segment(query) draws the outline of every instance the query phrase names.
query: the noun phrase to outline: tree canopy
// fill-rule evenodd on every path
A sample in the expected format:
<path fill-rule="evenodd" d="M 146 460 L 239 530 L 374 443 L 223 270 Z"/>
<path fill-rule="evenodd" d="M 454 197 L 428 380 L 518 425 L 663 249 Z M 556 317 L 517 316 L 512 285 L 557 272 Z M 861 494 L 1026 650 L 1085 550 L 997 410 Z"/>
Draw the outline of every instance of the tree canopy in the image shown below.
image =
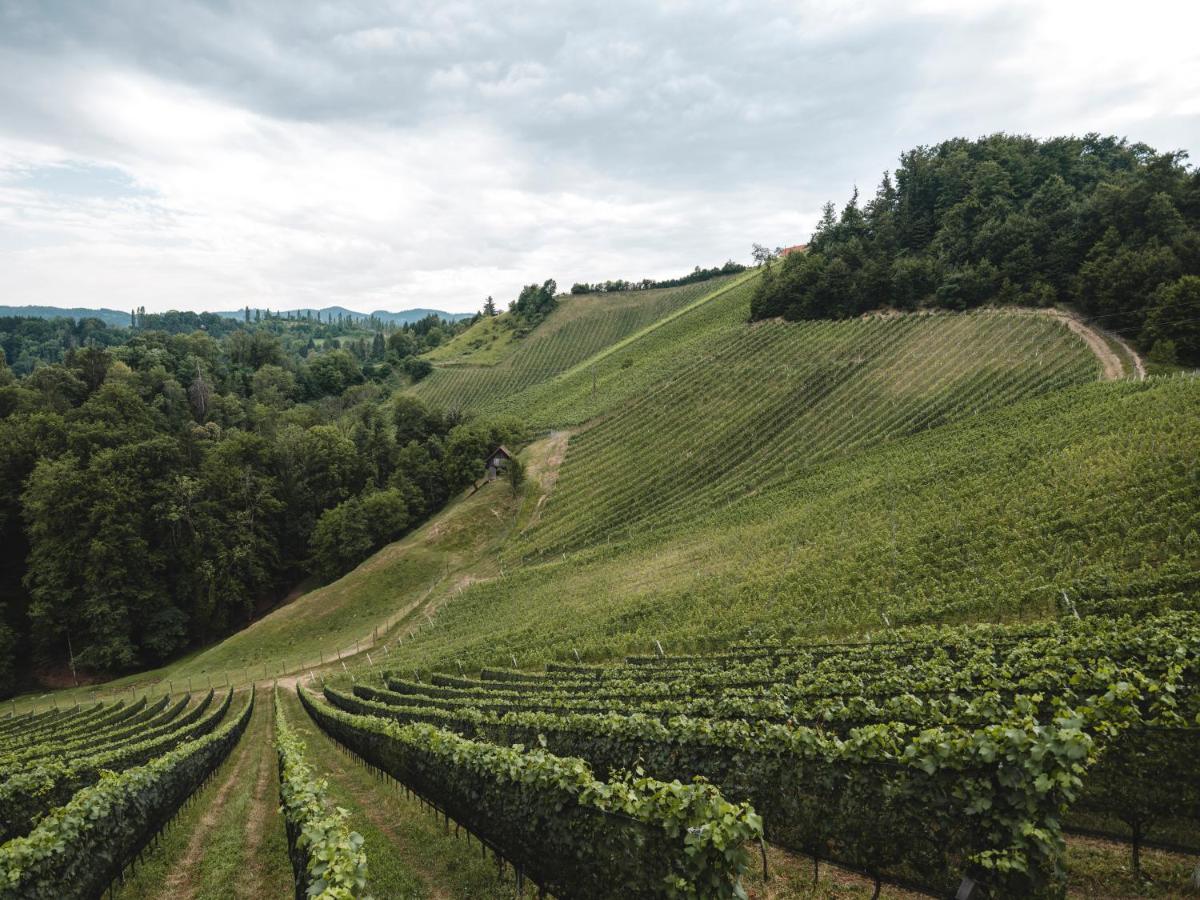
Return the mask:
<path fill-rule="evenodd" d="M 402 392 L 427 337 L 457 328 L 435 318 L 373 337 L 306 320 L 282 323 L 268 316 L 257 324 L 235 319 L 228 333 L 115 329 L 90 321 L 0 319 L 0 685 L 11 692 L 32 666 L 61 664 L 72 647 L 78 666 L 112 673 L 157 664 L 248 623 L 307 575 L 334 578 L 429 516 L 467 483 L 491 445 L 519 438 L 516 425 L 465 424 Z"/>
<path fill-rule="evenodd" d="M 520 330 L 527 331 L 531 330 L 547 317 L 557 306 L 556 292 L 557 286 L 553 279 L 548 279 L 541 285 L 533 284 L 525 286 L 516 299 L 510 305 L 510 311 Z"/>
<path fill-rule="evenodd" d="M 1128 335 L 1150 350 L 1157 341 L 1171 341 L 1180 362 L 1200 363 L 1200 346 L 1194 325 L 1200 311 L 1194 277 L 1200 274 L 1200 173 L 1185 164 L 1185 152 L 1161 153 L 1145 145 L 1097 135 L 1048 139 L 999 134 L 976 140 L 955 139 L 903 153 L 894 175 L 886 172 L 874 196 L 862 204 L 856 191 L 839 213 L 828 203 L 807 250 L 768 263 L 752 304 L 752 318 L 842 318 L 885 307 L 908 310 L 924 307 L 963 309 L 990 303 L 1045 305 L 1071 303 L 1106 327 Z"/>

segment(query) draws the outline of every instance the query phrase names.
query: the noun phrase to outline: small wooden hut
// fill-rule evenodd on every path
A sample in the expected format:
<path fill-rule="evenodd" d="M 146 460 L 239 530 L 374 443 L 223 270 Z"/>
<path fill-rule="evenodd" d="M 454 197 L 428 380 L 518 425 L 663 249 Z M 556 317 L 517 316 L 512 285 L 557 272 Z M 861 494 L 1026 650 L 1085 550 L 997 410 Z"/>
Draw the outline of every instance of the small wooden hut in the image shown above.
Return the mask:
<path fill-rule="evenodd" d="M 501 444 L 489 454 L 485 460 L 485 465 L 487 481 L 493 481 L 499 473 L 503 472 L 512 458 L 512 454 Z"/>

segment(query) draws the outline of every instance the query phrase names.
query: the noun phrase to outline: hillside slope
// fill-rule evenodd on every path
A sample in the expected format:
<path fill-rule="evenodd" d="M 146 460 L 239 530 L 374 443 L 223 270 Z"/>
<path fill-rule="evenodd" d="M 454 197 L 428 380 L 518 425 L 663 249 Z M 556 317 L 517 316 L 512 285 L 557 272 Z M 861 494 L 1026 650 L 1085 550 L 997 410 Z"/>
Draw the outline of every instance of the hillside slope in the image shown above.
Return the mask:
<path fill-rule="evenodd" d="M 705 513 L 696 513 L 686 528 L 649 542 L 640 536 L 519 566 L 514 558 L 506 563 L 505 577 L 472 586 L 443 607 L 437 625 L 406 646 L 406 658 L 416 665 L 459 660 L 463 665 L 504 664 L 510 653 L 526 666 L 553 659 L 603 659 L 629 652 L 652 652 L 655 639 L 676 652 L 688 647 L 711 647 L 751 633 L 806 636 L 858 633 L 902 623 L 1040 618 L 1058 612 L 1063 590 L 1080 608 L 1116 602 L 1119 609 L 1193 603 L 1200 569 L 1200 381 L 1193 377 L 1084 384 L 851 454 Z M 1144 598 L 1123 608 L 1124 595 Z"/>
<path fill-rule="evenodd" d="M 573 439 L 555 497 L 548 503 L 543 524 L 529 542 L 531 552 L 557 551 L 664 527 L 687 528 L 695 515 L 798 475 L 827 460 L 1059 388 L 1097 378 L 1096 358 L 1077 337 L 1047 316 L 984 312 L 976 314 L 885 317 L 814 323 L 769 322 L 731 329 L 703 355 L 679 359 L 659 380 Z"/>
<path fill-rule="evenodd" d="M 302 597 L 219 644 L 128 683 L 198 677 L 242 683 L 325 665 L 385 643 L 413 663 L 539 661 L 579 650 L 595 657 L 646 646 L 647 635 L 698 642 L 726 640 L 751 628 L 807 628 L 834 633 L 901 621 L 1040 615 L 1051 610 L 1059 587 L 1102 575 L 1114 589 L 1159 590 L 1170 567 L 1195 563 L 1187 516 L 1195 506 L 1194 464 L 1184 462 L 1186 443 L 1196 437 L 1194 381 L 1096 384 L 1100 364 L 1081 338 L 1051 316 L 1018 311 L 871 317 L 834 323 L 745 322 L 754 275 L 712 287 L 620 338 L 621 326 L 604 332 L 599 351 L 519 390 L 509 390 L 519 357 L 558 346 L 558 368 L 584 351 L 571 322 L 598 325 L 583 311 L 517 343 L 501 364 L 440 369 L 467 374 L 484 409 L 559 428 L 524 450 L 531 482 L 517 499 L 502 482 L 460 499 L 417 531 L 380 552 L 341 579 Z M 1097 503 L 1105 493 L 1137 505 L 1111 519 Z M 1054 453 L 1089 462 L 1059 476 Z M 1112 544 L 1126 532 L 1131 562 L 1120 563 Z M 1161 450 L 1159 456 L 1135 453 L 1138 438 Z M 1174 431 L 1154 431 L 1155 421 L 1176 421 Z M 665 303 L 642 291 L 634 299 Z"/>
<path fill-rule="evenodd" d="M 491 412 L 493 404 L 531 385 L 550 379 L 658 320 L 720 289 L 729 279 L 747 276 L 731 276 L 674 288 L 563 297 L 548 319 L 523 339 L 515 340 L 496 322 L 479 322 L 449 345 L 430 355 L 436 366 L 431 374 L 414 387 L 413 392 L 432 404 L 475 412 Z M 477 351 L 489 365 L 466 364 Z"/>

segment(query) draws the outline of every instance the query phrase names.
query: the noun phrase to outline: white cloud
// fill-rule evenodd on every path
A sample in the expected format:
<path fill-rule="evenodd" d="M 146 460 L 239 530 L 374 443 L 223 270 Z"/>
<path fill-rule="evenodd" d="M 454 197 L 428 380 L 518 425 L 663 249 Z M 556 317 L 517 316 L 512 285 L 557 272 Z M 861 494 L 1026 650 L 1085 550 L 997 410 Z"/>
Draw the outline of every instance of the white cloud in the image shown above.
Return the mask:
<path fill-rule="evenodd" d="M 1044 134 L 1108 130 L 1170 149 L 1197 145 L 1200 134 L 1200 11 L 1159 0 L 1143 1 L 1135 14 L 1108 3 L 916 0 L 908 5 L 830 0 L 589 4 L 433 2 L 396 4 L 377 1 L 306 8 L 283 2 L 231 8 L 188 0 L 132 18 L 112 0 L 62 6 L 0 7 L 0 129 L 0 302 L 196 308 L 340 303 L 357 308 L 424 306 L 473 310 L 488 293 L 506 301 L 525 283 L 668 275 L 746 255 L 751 241 L 787 245 L 805 239 L 824 199 L 844 200 L 854 182 L 866 191 L 909 145 L 1000 130 Z"/>

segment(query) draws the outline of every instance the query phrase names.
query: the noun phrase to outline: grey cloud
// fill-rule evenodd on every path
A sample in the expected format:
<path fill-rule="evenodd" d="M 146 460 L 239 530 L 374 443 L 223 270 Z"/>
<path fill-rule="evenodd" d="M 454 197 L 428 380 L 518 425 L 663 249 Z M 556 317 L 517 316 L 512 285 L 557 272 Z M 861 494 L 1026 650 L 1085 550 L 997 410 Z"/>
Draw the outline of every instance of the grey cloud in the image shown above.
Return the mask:
<path fill-rule="evenodd" d="M 1131 21 L 1089 5 L 1076 21 L 1046 23 L 1062 5 L 994 0 L 663 2 L 584 3 L 372 0 L 310 4 L 284 0 L 0 0 L 0 205 L 1 291 L 71 291 L 63 263 L 78 263 L 78 284 L 233 306 L 245 302 L 474 306 L 486 292 L 501 297 L 529 280 L 660 276 L 746 254 L 750 242 L 789 243 L 804 240 L 824 199 L 842 202 L 855 182 L 866 194 L 900 151 L 916 144 L 995 131 L 1115 130 L 1168 147 L 1189 146 L 1200 134 L 1200 60 L 1193 44 L 1170 72 L 1126 63 L 1157 58 L 1124 34 Z M 103 77 L 124 93 L 116 100 L 96 92 Z M 86 229 L 99 227 L 105 238 L 84 246 Z M 1095 52 L 1071 60 L 1061 49 Z M 1117 31 L 1088 33 L 1098 21 Z"/>
<path fill-rule="evenodd" d="M 486 118 L 531 145 L 532 153 L 563 154 L 622 178 L 647 178 L 682 187 L 729 185 L 829 171 L 830 139 L 854 133 L 863 150 L 839 146 L 838 159 L 879 159 L 876 142 L 905 127 L 894 114 L 918 90 L 939 89 L 922 77 L 922 69 L 955 45 L 1016 41 L 1023 26 L 1021 9 L 975 18 L 963 27 L 961 15 L 923 16 L 878 12 L 842 29 L 828 29 L 818 8 L 788 3 L 656 6 L 635 0 L 603 4 L 511 3 L 391 3 L 325 4 L 314 9 L 286 0 L 245 4 L 186 2 L 10 2 L 5 5 L 5 44 L 48 55 L 93 54 L 214 92 L 265 115 L 311 121 L 364 120 L 406 127 L 456 114 Z M 963 71 L 946 86 L 961 92 Z"/>

